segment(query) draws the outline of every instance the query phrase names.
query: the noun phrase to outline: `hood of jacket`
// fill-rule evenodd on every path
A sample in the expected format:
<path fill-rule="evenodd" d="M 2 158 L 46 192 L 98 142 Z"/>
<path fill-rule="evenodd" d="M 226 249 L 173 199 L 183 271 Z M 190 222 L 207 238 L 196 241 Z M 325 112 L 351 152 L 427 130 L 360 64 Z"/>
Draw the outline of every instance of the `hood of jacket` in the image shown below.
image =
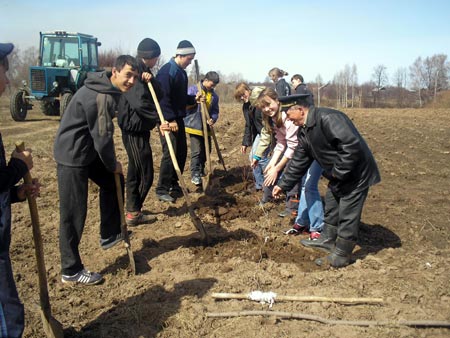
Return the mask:
<path fill-rule="evenodd" d="M 100 93 L 117 95 L 122 93 L 121 91 L 113 85 L 110 79 L 112 75 L 112 73 L 108 71 L 101 72 L 92 72 L 87 74 L 87 78 L 85 81 L 84 85 L 88 88 Z"/>

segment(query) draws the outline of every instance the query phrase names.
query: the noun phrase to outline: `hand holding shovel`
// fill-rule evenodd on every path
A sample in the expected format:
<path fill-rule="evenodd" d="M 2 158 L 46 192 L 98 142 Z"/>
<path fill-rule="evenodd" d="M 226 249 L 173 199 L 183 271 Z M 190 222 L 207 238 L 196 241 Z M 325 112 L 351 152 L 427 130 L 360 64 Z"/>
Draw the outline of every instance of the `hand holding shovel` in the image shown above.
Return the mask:
<path fill-rule="evenodd" d="M 209 244 L 209 239 L 204 227 L 201 221 L 195 213 L 191 205 L 185 183 L 178 164 L 169 133 L 165 130 L 164 134 L 169 150 L 173 165 L 178 177 L 183 194 L 185 198 L 186 204 L 190 215 L 195 226 L 200 233 L 201 237 L 205 244 Z M 156 93 L 150 81 L 148 87 L 152 96 L 153 100 L 155 104 L 160 121 L 163 123 L 164 119 L 160 105 Z"/>

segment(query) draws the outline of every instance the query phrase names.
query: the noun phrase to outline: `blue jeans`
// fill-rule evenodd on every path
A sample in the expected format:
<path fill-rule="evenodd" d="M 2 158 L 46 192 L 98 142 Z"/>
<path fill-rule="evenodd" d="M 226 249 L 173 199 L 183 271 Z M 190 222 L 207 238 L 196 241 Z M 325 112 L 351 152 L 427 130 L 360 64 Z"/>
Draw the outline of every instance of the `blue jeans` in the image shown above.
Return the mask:
<path fill-rule="evenodd" d="M 321 197 L 318 188 L 318 182 L 323 171 L 317 161 L 314 161 L 311 165 L 306 174 L 302 178 L 302 182 L 300 201 L 298 209 L 298 215 L 294 223 L 309 227 L 310 231 L 322 231 L 324 220 L 324 212 Z"/>
<path fill-rule="evenodd" d="M 263 154 L 260 161 L 259 161 L 257 166 L 253 170 L 254 179 L 255 183 L 255 188 L 258 189 L 262 189 L 264 185 L 263 183 L 264 181 L 264 176 L 263 172 L 269 161 L 269 157 L 268 156 L 270 152 L 270 147 L 267 147 Z M 260 139 L 260 134 L 257 134 L 253 143 L 251 150 L 249 154 L 249 159 L 251 163 L 253 159 L 253 156 L 255 153 L 258 147 Z"/>

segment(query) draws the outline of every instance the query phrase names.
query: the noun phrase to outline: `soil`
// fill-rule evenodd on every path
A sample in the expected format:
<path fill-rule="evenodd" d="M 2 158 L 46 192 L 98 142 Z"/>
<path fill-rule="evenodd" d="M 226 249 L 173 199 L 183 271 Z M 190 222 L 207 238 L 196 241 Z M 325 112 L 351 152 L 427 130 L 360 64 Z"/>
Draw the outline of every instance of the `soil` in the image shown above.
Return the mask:
<path fill-rule="evenodd" d="M 204 245 L 182 197 L 172 204 L 159 202 L 152 187 L 145 204 L 145 211 L 158 217 L 156 222 L 132 228 L 133 236 L 131 242 L 139 274 L 132 275 L 126 250 L 121 244 L 105 251 L 99 247 L 99 218 L 97 186 L 90 184 L 89 209 L 80 249 L 85 267 L 104 274 L 105 282 L 97 286 L 67 286 L 61 282 L 58 240 L 59 214 L 55 164 L 52 154 L 54 136 L 60 119 L 43 115 L 38 108 L 29 112 L 26 122 L 14 122 L 9 115 L 9 100 L 4 96 L 0 102 L 1 131 L 7 153 L 12 152 L 15 141 L 22 140 L 33 150 L 35 168 L 31 172 L 43 184 L 41 196 L 37 201 L 44 248 L 52 315 L 63 324 L 65 337 L 344 337 L 409 337 L 450 337 L 450 329 L 439 327 L 412 327 L 401 325 L 401 321 L 450 321 L 450 251 L 449 247 L 450 199 L 450 110 L 345 109 L 372 149 L 382 175 L 382 182 L 371 189 L 364 208 L 359 241 L 353 254 L 355 263 L 342 269 L 319 267 L 313 261 L 323 253 L 302 247 L 298 240 L 307 236 L 286 236 L 283 232 L 293 220 L 277 217 L 284 205 L 268 203 L 262 207 L 256 205 L 259 196 L 251 191 L 252 179 L 247 156 L 240 153 L 243 125 L 240 105 L 223 105 L 216 131 L 227 169 L 226 173 L 213 150 L 214 184 L 211 194 L 205 195 L 191 184 L 188 169 L 184 176 L 193 208 L 209 235 L 210 245 Z M 39 312 L 39 289 L 29 210 L 26 202 L 13 205 L 13 217 L 11 255 L 18 290 L 26 311 L 25 337 L 45 337 Z M 215 292 L 248 293 L 256 290 L 294 296 L 383 298 L 383 305 L 363 304 L 349 305 L 331 302 L 276 301 L 272 307 L 245 299 L 215 300 L 210 295 Z M 211 318 L 206 314 L 240 311 L 267 311 L 293 314 L 290 319 L 271 316 L 246 316 Z M 372 321 L 372 326 L 356 326 L 341 322 L 326 324 L 317 321 L 293 318 L 302 314 L 338 321 Z M 161 150 L 158 136 L 153 132 L 152 143 L 157 183 Z M 120 136 L 120 129 L 115 130 L 118 157 L 126 167 L 127 160 Z M 327 182 L 323 178 L 320 183 L 321 194 L 325 192 Z"/>

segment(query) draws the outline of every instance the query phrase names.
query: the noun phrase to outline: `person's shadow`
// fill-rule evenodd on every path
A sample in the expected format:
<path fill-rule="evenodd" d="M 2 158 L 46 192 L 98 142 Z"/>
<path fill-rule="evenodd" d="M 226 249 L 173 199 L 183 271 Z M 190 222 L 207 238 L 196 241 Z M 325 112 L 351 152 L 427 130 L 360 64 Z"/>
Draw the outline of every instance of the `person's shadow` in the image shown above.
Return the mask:
<path fill-rule="evenodd" d="M 362 223 L 360 224 L 358 244 L 361 248 L 353 253 L 354 258 L 363 259 L 369 254 L 373 254 L 378 252 L 384 249 L 391 248 L 398 248 L 402 246 L 401 238 L 396 234 L 390 230 L 383 226 L 379 224 L 368 224 Z"/>
<path fill-rule="evenodd" d="M 65 330 L 64 335 L 67 338 L 81 338 L 116 337 L 155 337 L 157 333 L 164 329 L 166 321 L 171 317 L 179 312 L 180 305 L 183 298 L 188 297 L 193 297 L 202 298 L 211 288 L 218 281 L 213 278 L 203 278 L 184 281 L 175 284 L 173 290 L 168 290 L 160 285 L 155 285 L 144 292 L 120 302 L 115 306 L 85 326 L 78 332 L 71 328 Z M 199 313 L 191 316 L 202 316 Z"/>
<path fill-rule="evenodd" d="M 142 247 L 138 250 L 133 252 L 136 268 L 137 275 L 147 273 L 151 271 L 150 261 L 155 258 L 167 252 L 173 251 L 180 247 L 189 248 L 193 248 L 196 250 L 203 250 L 206 246 L 197 232 L 184 236 L 174 236 L 165 238 L 159 241 L 156 241 L 150 238 L 143 240 Z M 241 229 L 230 231 L 214 224 L 204 224 L 206 232 L 208 233 L 210 241 L 206 247 L 214 247 L 219 244 L 231 241 L 240 241 L 258 237 L 252 232 Z M 99 272 L 102 274 L 115 274 L 120 269 L 128 269 L 130 265 L 128 255 L 124 252 L 116 258 L 115 262 L 106 267 Z"/>

